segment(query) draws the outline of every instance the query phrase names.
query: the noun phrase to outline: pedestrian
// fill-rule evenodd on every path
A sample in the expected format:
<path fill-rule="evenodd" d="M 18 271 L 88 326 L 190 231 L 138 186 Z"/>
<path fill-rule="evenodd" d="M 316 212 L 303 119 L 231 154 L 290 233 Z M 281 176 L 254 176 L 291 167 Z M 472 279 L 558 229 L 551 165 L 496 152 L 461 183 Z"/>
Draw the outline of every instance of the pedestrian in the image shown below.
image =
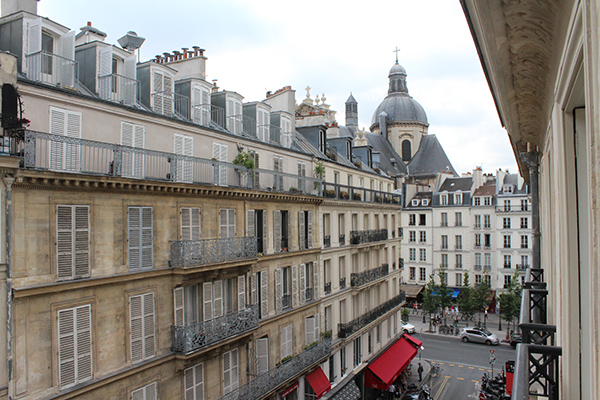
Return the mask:
<path fill-rule="evenodd" d="M 422 380 L 423 367 L 419 361 L 417 370 L 419 377 L 419 382 L 423 381 Z"/>
<path fill-rule="evenodd" d="M 391 384 L 388 389 L 389 395 L 388 395 L 390 400 L 394 400 L 395 392 L 395 385 L 393 384 Z"/>
<path fill-rule="evenodd" d="M 413 307 L 413 313 L 416 314 L 418 313 L 417 308 L 418 308 L 417 303 L 415 300 Z"/>
<path fill-rule="evenodd" d="M 484 317 L 487 321 L 488 315 L 488 310 L 486 307 L 484 314 Z"/>

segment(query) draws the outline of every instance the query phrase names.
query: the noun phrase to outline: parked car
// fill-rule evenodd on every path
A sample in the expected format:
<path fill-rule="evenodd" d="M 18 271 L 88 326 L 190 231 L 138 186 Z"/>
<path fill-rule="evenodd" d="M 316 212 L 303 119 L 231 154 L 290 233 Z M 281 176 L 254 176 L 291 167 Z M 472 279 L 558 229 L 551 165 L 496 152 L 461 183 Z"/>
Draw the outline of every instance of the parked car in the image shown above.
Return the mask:
<path fill-rule="evenodd" d="M 411 334 L 416 332 L 416 330 L 415 326 L 407 322 L 401 321 L 402 325 L 402 329 L 404 333 L 411 333 Z"/>
<path fill-rule="evenodd" d="M 460 335 L 462 341 L 466 343 L 467 342 L 484 343 L 488 345 L 499 345 L 499 338 L 495 334 L 491 332 L 486 329 L 474 328 L 463 328 Z"/>
<path fill-rule="evenodd" d="M 509 342 L 511 347 L 516 348 L 517 344 L 522 342 L 522 338 L 521 334 L 517 334 L 513 333 L 510 337 L 510 341 Z"/>

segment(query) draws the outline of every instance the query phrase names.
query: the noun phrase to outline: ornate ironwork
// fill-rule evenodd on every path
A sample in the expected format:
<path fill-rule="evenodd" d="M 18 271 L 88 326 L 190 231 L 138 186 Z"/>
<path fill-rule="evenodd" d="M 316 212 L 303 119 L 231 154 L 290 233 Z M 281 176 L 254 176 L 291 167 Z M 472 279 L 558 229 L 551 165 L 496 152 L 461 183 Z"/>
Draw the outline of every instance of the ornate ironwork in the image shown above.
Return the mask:
<path fill-rule="evenodd" d="M 264 373 L 233 391 L 221 397 L 220 400 L 252 400 L 262 398 L 289 380 L 309 369 L 331 355 L 331 346 L 332 342 L 331 338 L 326 338 L 283 363 L 272 369 Z"/>
<path fill-rule="evenodd" d="M 258 305 L 251 305 L 241 310 L 224 315 L 210 320 L 182 326 L 173 326 L 173 341 L 172 350 L 179 353 L 188 354 L 208 346 L 233 337 L 240 335 L 258 328 L 259 324 L 258 311 Z"/>
<path fill-rule="evenodd" d="M 384 241 L 388 239 L 388 229 L 379 229 L 377 230 L 362 230 L 360 231 L 356 230 L 350 232 L 350 243 L 354 245 L 366 243 L 371 243 L 379 241 Z"/>
<path fill-rule="evenodd" d="M 339 283 L 340 289 L 344 289 L 346 286 L 346 277 L 342 277 L 341 279 L 340 277 L 340 281 Z"/>
<path fill-rule="evenodd" d="M 516 269 L 519 271 L 526 271 L 529 266 L 528 264 L 516 264 Z"/>
<path fill-rule="evenodd" d="M 323 244 L 325 248 L 331 247 L 331 236 L 329 235 L 325 235 L 323 238 Z"/>
<path fill-rule="evenodd" d="M 326 284 L 325 282 L 324 289 L 324 293 L 326 294 L 330 294 L 331 292 L 331 282 L 327 282 Z"/>
<path fill-rule="evenodd" d="M 340 234 L 339 237 L 339 244 L 340 246 L 345 245 L 345 234 Z"/>
<path fill-rule="evenodd" d="M 394 204 L 401 205 L 401 195 L 392 193 L 351 186 L 324 182 L 324 188 L 323 193 L 324 197 L 342 200 L 347 200 L 367 202 L 377 203 Z"/>
<path fill-rule="evenodd" d="M 171 241 L 171 253 L 170 266 L 181 268 L 226 262 L 257 258 L 257 241 L 256 237 L 237 237 L 235 238 L 210 239 L 181 241 Z"/>
<path fill-rule="evenodd" d="M 401 290 L 401 293 L 387 301 L 347 323 L 342 323 L 338 324 L 338 338 L 346 338 L 390 311 L 405 303 L 405 292 Z"/>
<path fill-rule="evenodd" d="M 399 258 L 399 269 L 402 269 L 400 270 L 404 269 L 404 260 L 403 258 Z"/>
<path fill-rule="evenodd" d="M 364 285 L 373 281 L 379 279 L 388 275 L 389 271 L 389 264 L 383 264 L 379 267 L 375 268 L 361 272 L 357 273 L 351 273 L 351 287 L 358 287 Z"/>
<path fill-rule="evenodd" d="M 291 305 L 291 296 L 288 294 L 283 294 L 281 300 L 282 308 L 285 309 L 290 307 Z"/>
<path fill-rule="evenodd" d="M 313 288 L 309 288 L 311 287 L 305 289 L 305 300 L 308 301 L 312 300 L 313 298 Z"/>

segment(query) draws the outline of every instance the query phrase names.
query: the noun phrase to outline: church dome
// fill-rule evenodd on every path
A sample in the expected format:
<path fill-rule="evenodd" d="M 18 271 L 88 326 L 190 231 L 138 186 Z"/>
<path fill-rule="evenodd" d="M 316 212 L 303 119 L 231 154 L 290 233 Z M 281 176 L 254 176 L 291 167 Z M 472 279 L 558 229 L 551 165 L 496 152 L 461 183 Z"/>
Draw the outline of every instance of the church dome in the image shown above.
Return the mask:
<path fill-rule="evenodd" d="M 389 86 L 388 95 L 380 104 L 375 111 L 372 118 L 371 126 L 379 124 L 379 117 L 383 111 L 387 115 L 386 119 L 388 123 L 399 122 L 428 124 L 427 116 L 422 106 L 408 94 L 406 82 L 406 71 L 397 61 L 389 73 Z"/>

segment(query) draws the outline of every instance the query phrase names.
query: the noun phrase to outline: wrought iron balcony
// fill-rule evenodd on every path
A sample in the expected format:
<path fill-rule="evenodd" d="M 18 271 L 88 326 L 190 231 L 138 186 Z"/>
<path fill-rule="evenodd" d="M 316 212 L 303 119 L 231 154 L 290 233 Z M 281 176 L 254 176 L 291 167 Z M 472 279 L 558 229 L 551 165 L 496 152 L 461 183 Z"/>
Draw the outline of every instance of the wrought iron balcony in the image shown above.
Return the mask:
<path fill-rule="evenodd" d="M 193 105 L 191 111 L 191 120 L 196 124 L 207 127 L 210 127 L 214 125 L 223 128 L 225 127 L 225 111 L 223 108 L 210 104 L 206 103 L 202 104 Z"/>
<path fill-rule="evenodd" d="M 405 303 L 405 292 L 401 290 L 401 293 L 387 301 L 347 323 L 342 323 L 338 324 L 338 338 L 346 338 L 390 311 Z"/>
<path fill-rule="evenodd" d="M 221 397 L 220 400 L 251 400 L 263 398 L 283 384 L 287 381 L 297 376 L 311 368 L 330 356 L 332 342 L 331 338 L 326 338 L 283 363 L 272 369 L 264 373 L 233 391 Z"/>
<path fill-rule="evenodd" d="M 399 269 L 402 269 L 400 270 L 404 269 L 404 260 L 403 258 L 399 258 Z"/>
<path fill-rule="evenodd" d="M 323 244 L 325 248 L 331 247 L 331 236 L 329 235 L 325 235 L 323 238 Z"/>
<path fill-rule="evenodd" d="M 150 107 L 155 113 L 171 117 L 180 118 L 187 120 L 191 120 L 190 115 L 191 108 L 190 107 L 190 98 L 168 90 L 164 91 L 156 92 L 151 93 L 151 102 Z"/>
<path fill-rule="evenodd" d="M 484 265 L 483 267 L 483 271 L 486 272 L 490 272 L 491 270 L 491 266 L 489 265 Z"/>
<path fill-rule="evenodd" d="M 241 310 L 224 315 L 210 320 L 182 326 L 173 326 L 173 341 L 172 350 L 179 353 L 188 354 L 219 342 L 238 336 L 256 329 L 259 325 L 258 310 L 258 305 L 251 305 Z"/>
<path fill-rule="evenodd" d="M 351 273 L 351 287 L 357 287 L 361 286 L 388 275 L 389 271 L 389 264 L 384 264 L 379 267 L 357 273 Z"/>
<path fill-rule="evenodd" d="M 305 300 L 308 301 L 313 300 L 313 288 L 309 288 L 311 287 L 305 289 Z"/>
<path fill-rule="evenodd" d="M 326 284 L 325 282 L 324 289 L 324 293 L 326 294 L 330 294 L 331 292 L 331 282 L 327 282 Z"/>
<path fill-rule="evenodd" d="M 403 238 L 403 228 L 399 227 L 398 230 L 398 236 L 399 238 Z"/>
<path fill-rule="evenodd" d="M 524 213 L 531 213 L 531 211 L 528 206 L 523 207 L 521 204 L 517 204 L 519 205 L 501 206 L 497 206 L 496 208 L 496 212 L 499 213 L 517 213 L 515 212 Z"/>
<path fill-rule="evenodd" d="M 283 294 L 281 298 L 281 301 L 282 309 L 286 309 L 290 307 L 291 307 L 291 296 L 288 294 Z"/>
<path fill-rule="evenodd" d="M 42 50 L 31 54 L 26 55 L 27 78 L 34 81 L 46 83 L 47 84 L 76 89 L 76 83 L 78 79 L 79 63 L 71 59 L 66 58 L 59 55 Z"/>
<path fill-rule="evenodd" d="M 139 82 L 138 80 L 117 74 L 109 74 L 98 78 L 99 95 L 102 99 L 124 104 L 127 105 L 134 105 L 139 97 Z"/>
<path fill-rule="evenodd" d="M 388 239 L 388 229 L 380 229 L 378 230 L 373 230 L 351 231 L 350 234 L 350 244 L 354 245 L 384 241 Z"/>
<path fill-rule="evenodd" d="M 346 277 L 342 277 L 341 279 L 340 277 L 340 281 L 339 283 L 340 289 L 342 289 L 346 288 Z"/>
<path fill-rule="evenodd" d="M 345 234 L 340 234 L 339 237 L 339 244 L 340 246 L 345 245 Z"/>
<path fill-rule="evenodd" d="M 401 205 L 401 195 L 392 193 L 357 187 L 324 182 L 324 188 L 323 193 L 324 197 L 333 199 L 358 201 L 375 203 L 392 204 Z"/>
<path fill-rule="evenodd" d="M 477 271 L 481 271 L 482 269 L 482 265 L 474 265 L 474 270 Z"/>
<path fill-rule="evenodd" d="M 179 241 L 171 241 L 171 253 L 170 266 L 173 268 L 184 268 L 226 262 L 231 262 L 257 258 L 257 241 L 256 237 L 237 237 L 235 238 L 211 239 Z"/>

